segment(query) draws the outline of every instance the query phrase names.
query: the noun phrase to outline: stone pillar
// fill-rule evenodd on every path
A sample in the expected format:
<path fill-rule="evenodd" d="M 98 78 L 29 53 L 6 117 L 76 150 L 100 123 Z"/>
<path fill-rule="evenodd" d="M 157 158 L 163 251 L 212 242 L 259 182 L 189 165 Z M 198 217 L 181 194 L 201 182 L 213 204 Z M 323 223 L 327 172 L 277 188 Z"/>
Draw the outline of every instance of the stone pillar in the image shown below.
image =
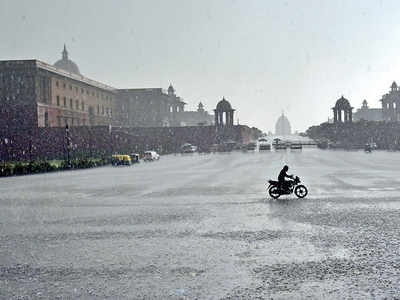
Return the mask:
<path fill-rule="evenodd" d="M 230 113 L 231 117 L 231 126 L 235 125 L 234 124 L 234 112 L 233 109 Z"/>
<path fill-rule="evenodd" d="M 214 111 L 215 115 L 215 126 L 218 126 L 219 125 L 218 112 L 216 111 Z"/>
<path fill-rule="evenodd" d="M 340 109 L 337 110 L 338 114 L 338 122 L 342 122 L 342 110 Z"/>
<path fill-rule="evenodd" d="M 344 123 L 347 123 L 348 121 L 348 111 L 346 110 L 344 110 Z"/>
<path fill-rule="evenodd" d="M 334 123 L 337 123 L 338 121 L 338 117 L 336 108 L 333 109 L 334 117 Z"/>
<path fill-rule="evenodd" d="M 230 115 L 228 111 L 226 113 L 225 111 L 226 119 L 226 124 L 224 125 L 229 126 L 230 122 Z"/>
<path fill-rule="evenodd" d="M 352 123 L 352 109 L 350 109 L 349 114 L 349 122 Z"/>

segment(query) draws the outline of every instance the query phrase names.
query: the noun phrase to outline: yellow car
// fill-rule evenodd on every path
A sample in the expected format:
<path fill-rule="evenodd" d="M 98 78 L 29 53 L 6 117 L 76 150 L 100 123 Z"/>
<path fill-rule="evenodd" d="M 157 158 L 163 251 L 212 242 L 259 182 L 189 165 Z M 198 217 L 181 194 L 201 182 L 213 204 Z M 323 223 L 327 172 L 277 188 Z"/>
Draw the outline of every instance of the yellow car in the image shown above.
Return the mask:
<path fill-rule="evenodd" d="M 126 165 L 131 165 L 132 161 L 131 162 L 131 157 L 129 155 L 125 155 L 115 154 L 117 155 L 112 155 L 112 164 L 113 166 Z"/>

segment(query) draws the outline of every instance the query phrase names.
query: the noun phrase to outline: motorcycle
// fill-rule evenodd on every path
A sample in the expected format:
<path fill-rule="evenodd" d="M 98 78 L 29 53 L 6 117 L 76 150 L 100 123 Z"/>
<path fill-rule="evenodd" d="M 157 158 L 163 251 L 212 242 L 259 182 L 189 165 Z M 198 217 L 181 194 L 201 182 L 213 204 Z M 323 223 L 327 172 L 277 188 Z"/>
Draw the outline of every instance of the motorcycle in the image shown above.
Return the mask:
<path fill-rule="evenodd" d="M 282 195 L 286 194 L 291 195 L 294 191 L 295 195 L 299 198 L 303 198 L 306 197 L 308 193 L 308 189 L 304 185 L 300 184 L 300 178 L 297 176 L 290 181 L 286 181 L 286 187 L 282 188 L 279 182 L 278 181 L 270 180 L 268 181 L 269 185 L 267 189 L 269 193 L 270 196 L 275 199 L 279 198 Z"/>

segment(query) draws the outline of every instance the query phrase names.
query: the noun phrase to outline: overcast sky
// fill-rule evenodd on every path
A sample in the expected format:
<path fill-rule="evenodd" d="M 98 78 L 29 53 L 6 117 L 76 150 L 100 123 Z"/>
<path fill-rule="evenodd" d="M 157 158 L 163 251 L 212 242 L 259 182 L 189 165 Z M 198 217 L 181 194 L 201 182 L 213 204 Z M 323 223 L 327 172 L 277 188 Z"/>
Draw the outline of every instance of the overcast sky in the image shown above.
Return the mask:
<path fill-rule="evenodd" d="M 365 98 L 372 107 L 380 107 L 379 99 L 389 88 L 393 80 L 400 80 L 400 6 L 398 1 L 374 0 L 340 0 L 232 1 L 210 0 L 108 1 L 0 0 L 0 60 L 35 58 L 52 64 L 61 57 L 62 46 L 66 43 L 71 59 L 77 63 L 83 75 L 118 88 L 167 87 L 172 82 L 178 94 L 188 103 L 187 110 L 195 109 L 199 101 L 203 102 L 208 110 L 212 110 L 223 95 L 236 110 L 240 123 L 255 126 L 265 131 L 274 131 L 275 122 L 283 110 L 290 120 L 293 129 L 303 131 L 310 126 L 326 121 L 336 100 L 343 94 L 356 109 Z"/>

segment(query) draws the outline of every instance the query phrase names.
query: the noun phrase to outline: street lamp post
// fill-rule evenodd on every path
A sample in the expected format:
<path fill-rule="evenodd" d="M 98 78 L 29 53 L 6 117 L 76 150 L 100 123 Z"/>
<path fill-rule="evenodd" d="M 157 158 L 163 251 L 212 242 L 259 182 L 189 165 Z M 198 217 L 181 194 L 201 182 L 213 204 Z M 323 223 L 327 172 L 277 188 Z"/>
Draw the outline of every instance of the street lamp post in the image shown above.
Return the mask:
<path fill-rule="evenodd" d="M 67 123 L 65 130 L 65 137 L 66 147 L 67 161 L 67 165 L 69 169 L 71 165 L 70 160 L 70 146 L 71 142 L 69 130 L 68 124 Z"/>
<path fill-rule="evenodd" d="M 29 141 L 29 164 L 32 164 L 32 138 L 30 138 Z"/>
<path fill-rule="evenodd" d="M 90 132 L 89 137 L 89 141 L 88 139 L 89 147 L 89 161 L 92 157 L 92 135 Z"/>
<path fill-rule="evenodd" d="M 6 156 L 6 161 L 10 160 L 9 159 L 9 151 L 8 147 L 9 139 L 7 138 L 4 139 L 5 144 Z"/>
<path fill-rule="evenodd" d="M 8 142 L 9 142 L 8 138 L 4 138 L 4 151 L 3 164 L 3 168 L 4 170 L 6 165 L 6 161 L 7 161 L 9 157 L 7 156 L 9 156 L 8 153 Z"/>

